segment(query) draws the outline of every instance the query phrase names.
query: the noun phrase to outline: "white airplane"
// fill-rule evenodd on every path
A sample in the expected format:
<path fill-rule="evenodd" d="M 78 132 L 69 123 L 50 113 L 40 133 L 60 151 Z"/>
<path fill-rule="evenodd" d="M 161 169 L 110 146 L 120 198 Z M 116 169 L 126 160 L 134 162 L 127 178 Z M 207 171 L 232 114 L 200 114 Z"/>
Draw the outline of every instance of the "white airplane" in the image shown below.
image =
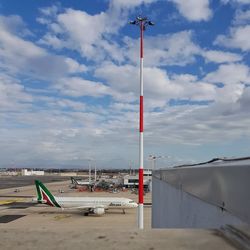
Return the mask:
<path fill-rule="evenodd" d="M 90 186 L 94 184 L 93 182 L 89 182 L 89 180 L 84 180 L 86 181 L 82 180 L 78 180 L 72 177 L 71 178 L 71 187 L 74 188 L 80 187 L 82 186 L 86 186 L 86 187 Z"/>
<path fill-rule="evenodd" d="M 135 208 L 139 205 L 132 200 L 127 198 L 103 197 L 56 197 L 52 195 L 50 191 L 46 188 L 44 184 L 38 180 L 35 180 L 35 183 L 37 191 L 37 197 L 36 202 L 44 204 L 54 207 L 69 209 L 78 209 L 83 211 L 84 215 L 92 214 L 99 215 L 103 215 L 107 209 L 122 209 L 124 214 L 126 209 Z"/>

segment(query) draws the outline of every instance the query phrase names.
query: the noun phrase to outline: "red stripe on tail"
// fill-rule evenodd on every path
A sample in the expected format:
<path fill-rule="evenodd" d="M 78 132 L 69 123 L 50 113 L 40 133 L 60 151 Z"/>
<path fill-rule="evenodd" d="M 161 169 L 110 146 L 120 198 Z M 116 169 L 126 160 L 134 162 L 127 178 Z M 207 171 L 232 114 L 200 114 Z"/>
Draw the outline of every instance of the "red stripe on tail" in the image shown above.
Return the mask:
<path fill-rule="evenodd" d="M 47 205 L 48 204 L 50 206 L 54 206 L 53 202 L 52 204 L 49 198 L 43 190 L 41 190 L 42 198 L 44 202 L 45 200 Z"/>

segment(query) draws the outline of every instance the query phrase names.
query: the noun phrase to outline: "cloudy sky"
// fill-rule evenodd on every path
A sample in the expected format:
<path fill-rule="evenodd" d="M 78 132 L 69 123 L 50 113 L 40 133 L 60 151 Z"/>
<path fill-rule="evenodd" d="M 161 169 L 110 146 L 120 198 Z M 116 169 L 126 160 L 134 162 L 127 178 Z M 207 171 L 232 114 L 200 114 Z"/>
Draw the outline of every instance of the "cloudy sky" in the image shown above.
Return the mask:
<path fill-rule="evenodd" d="M 157 161 L 158 167 L 190 162 L 205 161 L 215 157 L 229 157 L 250 156 L 250 150 L 250 0 L 93 0 L 89 1 L 75 0 L 54 1 L 48 0 L 1 0 L 0 7 L 0 167 L 86 167 L 89 159 L 95 159 L 98 167 L 109 167 L 116 168 L 132 166 L 138 167 L 138 153 L 139 46 L 139 28 L 128 24 L 128 20 L 132 20 L 139 14 L 145 15 L 157 25 L 146 30 L 145 37 L 144 63 L 145 141 L 145 167 L 150 166 L 149 155 L 161 157 Z"/>

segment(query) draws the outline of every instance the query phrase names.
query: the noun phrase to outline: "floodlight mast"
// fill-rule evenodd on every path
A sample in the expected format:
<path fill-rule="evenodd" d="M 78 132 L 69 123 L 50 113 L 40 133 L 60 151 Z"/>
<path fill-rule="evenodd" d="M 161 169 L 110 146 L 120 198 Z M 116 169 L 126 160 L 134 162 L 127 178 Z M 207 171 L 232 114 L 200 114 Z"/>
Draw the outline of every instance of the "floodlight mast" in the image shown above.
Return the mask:
<path fill-rule="evenodd" d="M 148 25 L 154 25 L 154 23 L 150 21 L 149 21 L 147 17 L 138 16 L 134 21 L 130 21 L 129 24 L 136 25 L 140 27 L 140 109 L 139 107 L 140 112 L 139 131 L 139 191 L 138 204 L 139 202 L 138 211 L 138 226 L 139 230 L 144 228 L 143 217 L 143 202 L 144 204 L 143 198 L 144 190 L 143 169 L 144 169 L 143 162 L 143 134 L 144 130 L 143 123 L 144 123 L 143 116 L 143 35 L 145 30 Z"/>

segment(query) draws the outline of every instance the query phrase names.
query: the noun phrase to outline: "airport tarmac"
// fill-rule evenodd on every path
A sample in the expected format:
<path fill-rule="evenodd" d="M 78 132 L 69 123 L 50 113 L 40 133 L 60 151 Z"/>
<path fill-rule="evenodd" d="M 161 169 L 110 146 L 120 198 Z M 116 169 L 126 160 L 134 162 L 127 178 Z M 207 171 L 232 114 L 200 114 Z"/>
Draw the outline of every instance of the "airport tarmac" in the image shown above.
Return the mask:
<path fill-rule="evenodd" d="M 21 187 L 31 185 L 33 185 L 35 179 L 39 178 L 41 181 L 45 183 L 52 182 L 67 180 L 69 179 L 69 177 L 52 175 L 47 175 L 43 176 L 13 176 L 0 176 L 0 189 L 4 189 L 13 187 L 18 188 L 16 187 Z"/>
<path fill-rule="evenodd" d="M 145 206 L 144 211 L 144 230 L 137 230 L 137 209 L 128 209 L 124 215 L 120 210 L 109 210 L 104 216 L 84 216 L 79 210 L 63 210 L 39 204 L 35 204 L 31 202 L 32 196 L 36 196 L 36 192 L 34 184 L 29 186 L 18 187 L 20 191 L 16 193 L 13 187 L 0 190 L 0 232 L 1 238 L 0 245 L 0 249 L 71 249 L 146 249 L 150 250 L 159 249 L 236 249 L 220 236 L 217 231 L 209 230 L 165 229 L 151 229 L 151 206 Z M 108 192 L 81 192 L 69 188 L 70 180 L 67 181 L 50 183 L 46 185 L 55 196 L 98 196 L 129 197 L 137 202 L 137 195 L 131 193 L 130 191 L 113 194 Z M 145 202 L 151 203 L 151 194 L 145 194 Z M 62 194 L 60 190 L 64 191 Z"/>

